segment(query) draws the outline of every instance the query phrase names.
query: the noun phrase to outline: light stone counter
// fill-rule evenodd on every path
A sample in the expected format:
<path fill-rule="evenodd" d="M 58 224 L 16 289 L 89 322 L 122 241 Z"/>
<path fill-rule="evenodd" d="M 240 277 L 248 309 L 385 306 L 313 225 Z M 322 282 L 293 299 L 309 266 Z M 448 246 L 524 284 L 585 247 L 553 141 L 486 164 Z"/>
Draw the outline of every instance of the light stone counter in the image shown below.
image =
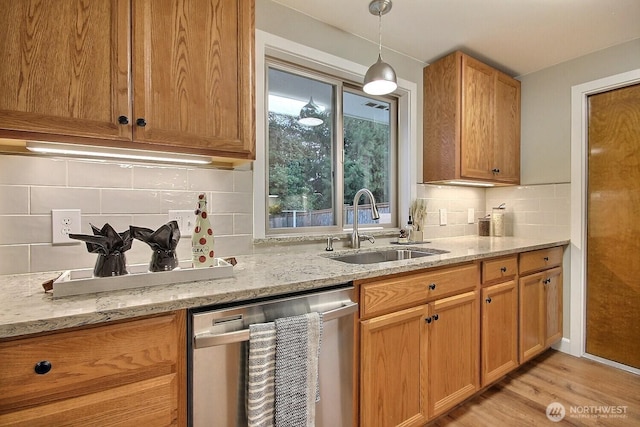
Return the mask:
<path fill-rule="evenodd" d="M 106 293 L 66 297 L 55 299 L 43 290 L 42 283 L 58 276 L 56 272 L 0 276 L 0 339 L 164 312 L 285 294 L 346 283 L 355 280 L 457 263 L 568 244 L 568 240 L 539 240 L 508 237 L 498 238 L 469 236 L 456 238 L 435 239 L 430 243 L 415 246 L 448 250 L 450 253 L 414 259 L 365 265 L 348 264 L 327 258 L 348 250 L 335 246 L 335 252 L 324 252 L 324 243 L 316 242 L 311 245 L 257 245 L 253 255 L 238 256 L 233 277 L 229 278 L 118 291 Z M 387 240 L 373 245 L 364 244 L 361 252 L 385 246 L 400 249 L 404 246 L 392 245 Z"/>

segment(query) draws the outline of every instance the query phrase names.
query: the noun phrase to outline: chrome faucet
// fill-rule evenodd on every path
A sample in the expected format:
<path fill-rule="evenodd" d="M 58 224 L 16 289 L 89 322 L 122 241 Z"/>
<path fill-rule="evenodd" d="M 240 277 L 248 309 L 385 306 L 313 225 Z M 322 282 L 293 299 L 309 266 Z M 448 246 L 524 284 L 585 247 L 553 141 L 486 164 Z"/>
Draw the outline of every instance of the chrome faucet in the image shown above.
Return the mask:
<path fill-rule="evenodd" d="M 376 220 L 380 218 L 379 214 L 374 197 L 370 190 L 363 188 L 358 191 L 355 195 L 353 205 L 353 231 L 351 237 L 351 246 L 356 249 L 360 248 L 360 241 L 366 239 L 372 243 L 376 242 L 373 236 L 364 235 L 360 236 L 358 230 L 358 205 L 360 197 L 364 194 L 368 196 L 371 204 L 372 219 Z"/>

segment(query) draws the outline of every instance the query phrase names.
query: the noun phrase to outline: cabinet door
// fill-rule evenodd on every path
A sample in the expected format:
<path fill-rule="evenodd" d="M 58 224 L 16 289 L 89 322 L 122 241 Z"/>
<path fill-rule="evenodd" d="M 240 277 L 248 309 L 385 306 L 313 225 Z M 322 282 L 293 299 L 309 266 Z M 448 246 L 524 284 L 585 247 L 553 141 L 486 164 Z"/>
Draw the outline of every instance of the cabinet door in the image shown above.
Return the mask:
<path fill-rule="evenodd" d="M 545 307 L 546 303 L 543 282 L 545 278 L 545 272 L 525 276 L 520 278 L 519 283 L 520 329 L 520 363 L 524 363 L 544 350 L 545 346 L 545 323 L 546 311 Z"/>
<path fill-rule="evenodd" d="M 432 320 L 429 326 L 429 417 L 438 416 L 476 392 L 479 386 L 479 330 L 478 291 L 473 291 L 436 301 L 429 304 L 429 312 Z"/>
<path fill-rule="evenodd" d="M 498 379 L 519 365 L 517 352 L 518 344 L 518 310 L 517 285 L 515 279 L 507 282 L 495 285 L 482 289 L 481 305 L 482 309 L 481 335 L 482 339 L 481 345 L 482 351 L 482 383 L 483 387 Z"/>
<path fill-rule="evenodd" d="M 563 317 L 562 302 L 563 291 L 562 280 L 562 268 L 554 268 L 546 272 L 543 282 L 545 293 L 546 311 L 545 344 L 547 348 L 562 338 L 563 334 L 563 327 L 562 321 Z"/>
<path fill-rule="evenodd" d="M 462 92 L 461 133 L 461 176 L 465 178 L 494 179 L 492 171 L 494 162 L 492 145 L 494 128 L 493 124 L 495 71 L 494 69 L 466 55 L 462 55 Z"/>
<path fill-rule="evenodd" d="M 420 306 L 381 316 L 361 322 L 361 352 L 360 413 L 361 425 L 369 427 L 410 426 L 423 426 L 427 420 L 427 376 L 426 368 L 427 346 L 427 320 L 428 310 L 426 305 Z"/>
<path fill-rule="evenodd" d="M 520 82 L 501 72 L 496 72 L 495 93 L 494 137 L 493 142 L 493 160 L 494 180 L 514 184 L 519 184 L 520 180 L 520 99 Z"/>
<path fill-rule="evenodd" d="M 64 0 L 54 1 L 16 0 L 0 0 L 0 56 L 3 60 L 0 69 L 0 133 L 4 136 L 34 139 L 61 140 L 60 136 L 96 137 L 112 139 L 131 140 L 131 127 L 118 121 L 119 116 L 130 117 L 129 94 L 129 82 L 130 4 L 128 0 Z"/>
<path fill-rule="evenodd" d="M 194 152 L 250 159 L 254 159 L 254 145 L 253 22 L 254 0 L 134 0 L 133 15 L 134 114 L 135 122 L 133 141 L 181 148 L 185 152 Z"/>

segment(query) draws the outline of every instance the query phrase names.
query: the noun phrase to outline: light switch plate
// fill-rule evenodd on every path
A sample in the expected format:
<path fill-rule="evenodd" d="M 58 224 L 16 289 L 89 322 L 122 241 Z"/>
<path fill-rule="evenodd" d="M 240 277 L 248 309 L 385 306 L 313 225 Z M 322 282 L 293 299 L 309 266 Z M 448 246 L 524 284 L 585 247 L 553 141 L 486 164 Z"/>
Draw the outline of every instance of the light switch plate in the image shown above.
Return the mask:
<path fill-rule="evenodd" d="M 445 208 L 441 208 L 440 210 L 439 208 L 440 224 L 442 226 L 447 225 L 447 211 Z"/>
<path fill-rule="evenodd" d="M 67 236 L 70 234 L 79 234 L 81 231 L 81 209 L 52 209 L 52 245 L 59 245 L 80 244 L 81 241 L 72 239 Z"/>
<path fill-rule="evenodd" d="M 188 237 L 192 236 L 195 223 L 195 214 L 193 210 L 169 210 L 168 214 L 169 218 L 169 221 L 173 220 L 177 221 L 180 232 L 181 237 Z"/>
<path fill-rule="evenodd" d="M 468 218 L 467 220 L 468 224 L 473 224 L 475 221 L 475 215 L 474 208 L 468 208 Z"/>

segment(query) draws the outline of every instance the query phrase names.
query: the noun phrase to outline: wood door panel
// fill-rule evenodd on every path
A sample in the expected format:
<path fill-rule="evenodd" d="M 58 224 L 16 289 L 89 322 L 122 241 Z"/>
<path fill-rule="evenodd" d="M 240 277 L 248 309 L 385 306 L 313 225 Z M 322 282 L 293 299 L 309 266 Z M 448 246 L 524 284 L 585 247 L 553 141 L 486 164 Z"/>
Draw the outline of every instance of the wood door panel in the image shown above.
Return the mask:
<path fill-rule="evenodd" d="M 546 310 L 545 331 L 545 346 L 548 347 L 561 339 L 563 335 L 563 297 L 562 268 L 555 268 L 547 271 L 543 283 L 545 287 Z"/>
<path fill-rule="evenodd" d="M 640 83 L 588 97 L 589 119 L 588 198 L 587 255 L 586 352 L 635 367 L 640 369 L 640 274 L 640 264 L 637 257 L 640 252 L 640 222 L 637 215 L 640 210 Z"/>
<path fill-rule="evenodd" d="M 427 343 L 426 318 L 428 314 L 428 307 L 423 305 L 394 313 L 381 316 L 361 322 L 361 355 L 360 412 L 361 425 L 369 427 L 404 426 L 423 426 L 427 420 L 426 400 L 427 396 L 427 380 L 426 371 Z"/>
<path fill-rule="evenodd" d="M 545 278 L 545 271 L 520 278 L 519 283 L 519 298 L 520 320 L 519 332 L 520 362 L 521 364 L 543 351 L 545 347 L 545 337 L 546 301 L 542 282 Z"/>
<path fill-rule="evenodd" d="M 146 126 L 134 128 L 134 141 L 235 152 L 251 155 L 253 151 L 253 60 L 253 2 L 234 0 L 196 0 L 192 1 L 156 0 L 139 0 L 134 3 L 134 115 L 146 120 Z"/>
<path fill-rule="evenodd" d="M 125 0 L 68 0 L 60 1 L 2 0 L 2 13 L 0 17 L 0 55 L 3 59 L 0 74 L 0 129 L 48 134 L 95 137 L 126 140 L 131 138 L 131 127 L 118 124 L 118 115 L 130 116 L 129 95 L 129 2 Z"/>
<path fill-rule="evenodd" d="M 520 180 L 520 131 L 521 127 L 520 82 L 501 72 L 497 72 L 495 88 L 495 125 L 494 130 L 493 167 L 500 171 L 493 176 L 497 181 L 519 184 Z"/>

